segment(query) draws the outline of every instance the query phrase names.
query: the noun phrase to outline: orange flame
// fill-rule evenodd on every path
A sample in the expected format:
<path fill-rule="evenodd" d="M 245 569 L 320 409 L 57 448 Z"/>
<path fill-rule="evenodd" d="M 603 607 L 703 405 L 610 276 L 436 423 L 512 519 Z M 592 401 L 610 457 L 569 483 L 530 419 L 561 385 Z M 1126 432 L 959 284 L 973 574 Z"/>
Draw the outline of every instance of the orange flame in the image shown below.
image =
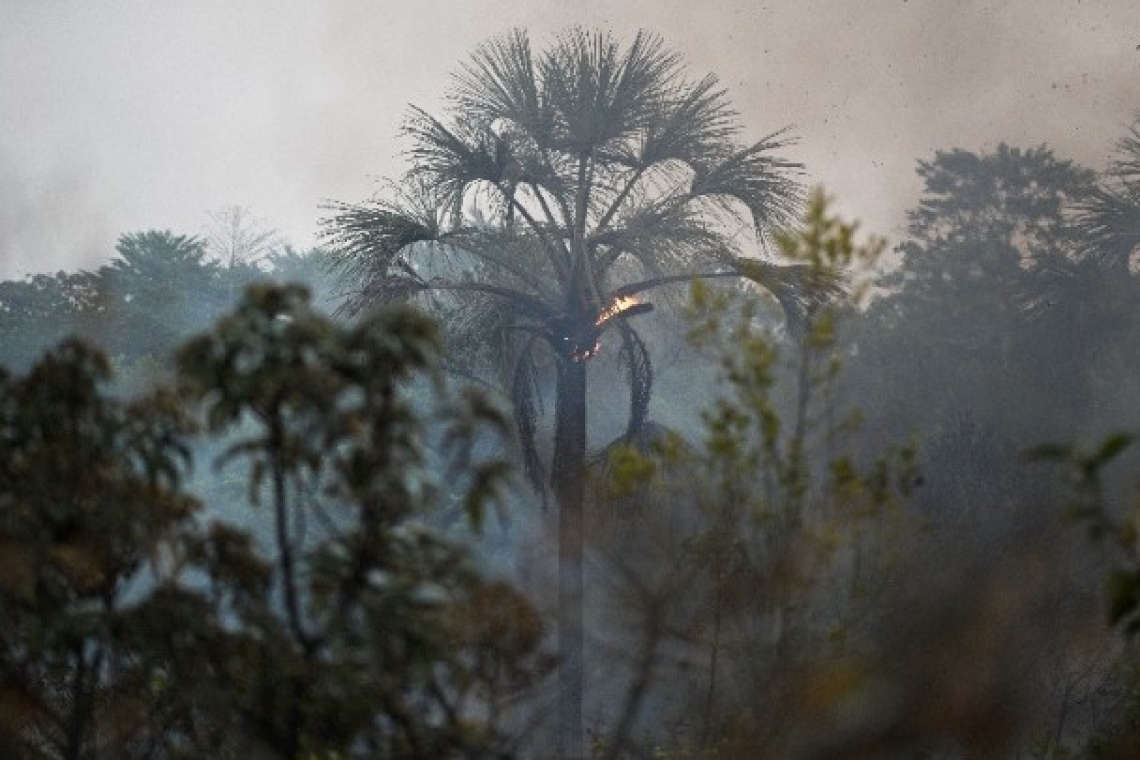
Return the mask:
<path fill-rule="evenodd" d="M 600 326 L 612 318 L 633 307 L 640 303 L 640 299 L 633 296 L 618 296 L 609 306 L 600 313 L 595 323 L 596 326 Z"/>

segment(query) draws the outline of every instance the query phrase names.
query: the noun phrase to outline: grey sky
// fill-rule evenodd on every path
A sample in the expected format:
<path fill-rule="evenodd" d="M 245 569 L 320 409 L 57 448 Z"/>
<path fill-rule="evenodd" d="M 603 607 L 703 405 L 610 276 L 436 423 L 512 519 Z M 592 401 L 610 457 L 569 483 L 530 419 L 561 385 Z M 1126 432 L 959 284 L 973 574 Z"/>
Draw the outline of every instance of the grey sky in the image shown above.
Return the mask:
<path fill-rule="evenodd" d="M 242 204 L 300 246 L 312 245 L 323 199 L 360 200 L 372 193 L 378 179 L 403 171 L 397 130 L 409 102 L 435 109 L 449 84 L 449 75 L 480 41 L 516 26 L 528 28 L 539 42 L 573 23 L 609 29 L 624 37 L 641 27 L 658 33 L 685 56 L 694 74 L 716 73 L 728 88 L 748 131 L 756 137 L 793 124 L 800 143 L 792 152 L 864 227 L 896 239 L 903 212 L 919 191 L 914 162 L 942 148 L 1049 144 L 1060 154 L 1100 168 L 1140 105 L 1140 0 L 538 0 L 187 0 L 164 2 L 153 0 L 0 0 L 0 278 L 63 268 L 93 267 L 111 257 L 118 234 L 151 228 L 201 234 L 211 210 Z"/>

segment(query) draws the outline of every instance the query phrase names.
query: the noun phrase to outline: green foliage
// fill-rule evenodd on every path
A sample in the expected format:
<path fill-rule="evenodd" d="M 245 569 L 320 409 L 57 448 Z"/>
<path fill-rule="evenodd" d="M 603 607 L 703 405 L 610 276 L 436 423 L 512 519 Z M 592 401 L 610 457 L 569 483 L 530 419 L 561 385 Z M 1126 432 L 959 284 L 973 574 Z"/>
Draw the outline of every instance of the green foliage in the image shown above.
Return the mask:
<path fill-rule="evenodd" d="M 821 736 L 832 730 L 833 712 L 868 688 L 873 668 L 861 646 L 860 606 L 887 577 L 897 552 L 890 544 L 903 522 L 900 508 L 916 477 L 910 451 L 887 452 L 881 459 L 856 452 L 844 441 L 852 423 L 836 410 L 835 385 L 838 367 L 835 321 L 843 305 L 814 311 L 804 332 L 788 346 L 760 318 L 760 303 L 696 283 L 692 286 L 690 339 L 718 362 L 715 394 L 702 416 L 703 441 L 692 443 L 671 432 L 612 448 L 596 495 L 598 512 L 617 511 L 592 539 L 606 566 L 605 583 L 613 597 L 612 625 L 625 638 L 611 644 L 634 650 L 624 700 L 599 733 L 598 758 L 637 756 L 637 750 L 667 758 L 789 756 L 803 746 L 802 731 L 811 724 Z M 848 267 L 858 258 L 876 256 L 882 243 L 855 244 L 853 227 L 830 214 L 823 192 L 814 194 L 801 227 L 775 236 L 786 256 L 818 269 Z M 655 728 L 675 718 L 680 728 L 671 736 L 637 729 L 651 709 Z"/>
<path fill-rule="evenodd" d="M 101 344 L 114 359 L 117 368 L 128 374 L 127 390 L 140 389 L 161 377 L 177 344 L 196 331 L 204 329 L 231 306 L 248 283 L 265 280 L 301 282 L 317 290 L 319 301 L 329 302 L 333 288 L 325 255 L 319 249 L 303 252 L 284 246 L 259 257 L 255 265 L 237 258 L 224 266 L 210 256 L 205 241 L 167 231 L 152 230 L 121 235 L 111 261 L 94 272 L 42 274 L 15 281 L 0 282 L 0 363 L 17 370 L 26 370 L 44 351 L 70 334 Z"/>
<path fill-rule="evenodd" d="M 97 272 L 100 296 L 103 300 L 105 313 L 100 337 L 113 354 L 137 355 L 170 351 L 182 338 L 207 324 L 229 304 L 227 294 L 222 284 L 222 269 L 206 259 L 205 245 L 201 240 L 169 232 L 152 231 L 122 235 L 116 247 L 117 256 Z"/>
<path fill-rule="evenodd" d="M 475 441 L 505 424 L 497 410 L 471 394 L 427 419 L 409 397 L 409 385 L 432 376 L 439 346 L 432 324 L 416 313 L 394 310 L 345 328 L 314 311 L 300 287 L 258 286 L 216 329 L 189 342 L 179 354 L 181 395 L 162 389 L 135 401 L 118 400 L 103 387 L 110 375 L 106 358 L 77 342 L 65 343 L 22 377 L 0 377 L 0 603 L 8 623 L 0 637 L 0 740 L 5 756 L 22 758 L 333 757 L 498 757 L 509 748 L 498 722 L 509 699 L 536 678 L 543 625 L 528 603 L 505 583 L 482 580 L 463 550 L 427 527 L 425 519 L 454 497 L 477 519 L 499 490 L 504 466 L 475 456 Z M 227 442 L 220 466 L 242 465 L 249 478 L 249 503 L 269 506 L 275 531 L 267 544 L 232 524 L 198 522 L 199 503 L 182 489 L 197 414 L 209 433 Z M 427 448 L 436 432 L 450 467 L 436 472 Z"/>
<path fill-rule="evenodd" d="M 192 517 L 200 505 L 179 489 L 188 461 L 187 436 L 193 426 L 176 398 L 164 391 L 130 402 L 116 400 L 107 393 L 108 364 L 101 354 L 75 341 L 63 343 L 36 363 L 26 376 L 0 379 L 0 606 L 5 622 L 1 635 L 0 698 L 4 705 L 0 734 L 5 756 L 34 758 L 131 757 L 178 730 L 179 715 L 167 704 L 150 702 L 148 689 L 158 675 L 150 658 L 155 652 L 145 633 L 156 608 L 177 613 L 178 600 L 163 600 L 157 590 L 175 575 L 194 533 Z"/>
<path fill-rule="evenodd" d="M 406 395 L 409 380 L 422 377 L 439 359 L 434 325 L 413 311 L 381 312 L 350 327 L 340 326 L 310 309 L 305 289 L 259 285 L 215 331 L 189 342 L 179 354 L 180 372 L 190 396 L 201 399 L 209 430 L 236 435 L 221 461 L 245 460 L 250 472 L 251 500 L 267 500 L 273 512 L 275 552 L 259 560 L 276 601 L 263 596 L 231 610 L 249 637 L 227 676 L 240 713 L 252 715 L 266 730 L 259 738 L 285 757 L 368 746 L 385 755 L 427 757 L 469 756 L 492 750 L 503 739 L 468 716 L 474 705 L 494 716 L 499 689 L 512 689 L 528 680 L 521 663 L 537 648 L 541 625 L 507 586 L 482 584 L 460 549 L 415 523 L 441 502 L 438 478 L 448 477 L 474 520 L 497 490 L 503 471 L 500 464 L 472 460 L 471 439 L 488 423 L 502 428 L 503 419 L 474 395 L 440 419 L 445 449 L 457 455 L 455 470 L 431 473 L 425 447 L 425 422 Z M 511 622 L 494 622 L 515 645 L 510 649 L 468 619 L 476 604 L 511 607 L 516 613 Z M 210 569 L 215 596 L 242 598 L 228 561 Z M 262 665 L 252 672 L 243 663 L 251 657 Z"/>
<path fill-rule="evenodd" d="M 1033 746 L 1041 757 L 1130 757 L 1135 754 L 1134 653 L 1118 660 L 1107 626 L 1098 623 L 1084 584 L 1094 571 L 1087 551 L 1074 554 L 1055 528 L 1050 501 L 1020 487 L 1008 503 L 998 446 L 981 431 L 963 425 L 962 449 L 947 475 L 973 486 L 974 510 L 954 512 L 958 495 L 942 480 L 932 495 L 917 474 L 915 451 L 885 449 L 844 414 L 839 362 L 845 346 L 845 305 L 815 313 L 815 324 L 788 347 L 762 328 L 756 307 L 699 285 L 693 289 L 694 336 L 721 370 L 699 444 L 666 433 L 613 450 L 598 493 L 597 582 L 608 594 L 598 613 L 610 626 L 607 650 L 633 653 L 605 662 L 619 694 L 601 715 L 597 757 L 785 757 L 1022 756 Z M 1139 604 L 1135 515 L 1105 517 L 1099 490 L 1087 491 L 1076 514 L 1127 550 L 1110 583 L 1110 613 L 1121 630 L 1132 630 Z M 795 239 L 802 254 L 852 250 L 851 235 L 821 201 Z M 1114 437 L 1077 459 L 1079 483 L 1123 455 L 1129 437 Z M 1068 457 L 1070 449 L 1052 448 L 1042 453 Z M 1034 473 L 1024 480 L 1053 482 Z"/>
<path fill-rule="evenodd" d="M 1122 505 L 1106 483 L 1124 461 L 1135 462 L 1128 457 L 1134 447 L 1135 435 L 1118 432 L 1105 438 L 1091 448 L 1066 444 L 1049 444 L 1033 448 L 1027 454 L 1030 459 L 1060 466 L 1068 470 L 1070 486 L 1067 516 L 1071 522 L 1084 528 L 1103 557 L 1098 567 L 1104 568 L 1103 603 L 1107 622 L 1122 634 L 1126 645 L 1113 651 L 1112 664 L 1115 685 L 1121 696 L 1111 718 L 1076 749 L 1068 752 L 1064 745 L 1049 745 L 1041 757 L 1120 758 L 1133 756 L 1140 745 L 1140 683 L 1137 679 L 1140 658 L 1135 647 L 1140 630 L 1140 501 L 1134 496 Z"/>

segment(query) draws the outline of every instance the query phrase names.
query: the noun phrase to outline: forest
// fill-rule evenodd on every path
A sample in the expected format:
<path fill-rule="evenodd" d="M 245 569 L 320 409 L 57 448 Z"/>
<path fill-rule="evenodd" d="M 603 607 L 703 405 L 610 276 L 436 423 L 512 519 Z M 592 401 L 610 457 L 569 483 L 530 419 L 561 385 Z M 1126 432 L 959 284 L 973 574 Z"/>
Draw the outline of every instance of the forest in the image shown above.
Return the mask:
<path fill-rule="evenodd" d="M 403 133 L 409 170 L 368 199 L 327 205 L 320 247 L 299 251 L 238 206 L 215 214 L 208 234 L 125 230 L 102 266 L 0 281 L 0 673 L 0 757 L 53 760 L 447 758 L 691 759 L 816 758 L 1140 758 L 1140 463 L 1134 443 L 1140 421 L 1140 112 L 1097 172 L 1040 145 L 948 146 L 914 160 L 920 184 L 901 239 L 889 241 L 843 216 L 807 168 L 785 157 L 795 131 L 757 135 L 737 118 L 728 91 L 649 32 L 626 38 L 575 28 L 540 48 L 521 30 L 488 41 L 460 62 L 442 111 L 410 110 Z"/>

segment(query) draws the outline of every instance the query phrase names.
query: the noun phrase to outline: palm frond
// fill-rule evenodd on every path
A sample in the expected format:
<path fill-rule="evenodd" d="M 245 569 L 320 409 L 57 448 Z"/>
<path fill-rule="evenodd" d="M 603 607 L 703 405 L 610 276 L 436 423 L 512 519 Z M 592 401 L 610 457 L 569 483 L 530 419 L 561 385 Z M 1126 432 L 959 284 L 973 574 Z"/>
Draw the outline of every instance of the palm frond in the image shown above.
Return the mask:
<path fill-rule="evenodd" d="M 809 325 L 812 319 L 824 307 L 840 298 L 845 291 L 842 275 L 834 270 L 810 264 L 779 265 L 756 259 L 742 258 L 737 260 L 736 265 L 739 275 L 760 286 L 774 297 L 780 305 L 786 317 L 790 332 L 802 333 Z"/>
<path fill-rule="evenodd" d="M 534 294 L 538 298 L 552 303 L 558 301 L 557 276 L 547 256 L 543 255 L 542 241 L 529 231 L 490 226 L 466 228 L 456 232 L 453 239 L 469 256 L 469 266 L 462 276 L 472 280 L 491 282 Z"/>
<path fill-rule="evenodd" d="M 1076 203 L 1071 228 L 1075 233 L 1078 257 L 1091 259 L 1104 266 L 1127 272 L 1133 265 L 1133 259 L 1140 250 L 1140 119 L 1131 126 L 1127 135 L 1117 143 L 1115 155 L 1101 183 L 1085 198 Z"/>
<path fill-rule="evenodd" d="M 590 238 L 589 244 L 598 249 L 595 265 L 596 276 L 602 277 L 621 255 L 626 255 L 638 261 L 649 276 L 700 266 L 720 258 L 734 250 L 730 240 L 718 230 L 710 227 L 705 217 L 693 205 L 667 198 L 629 208 L 616 222 L 613 227 Z"/>
<path fill-rule="evenodd" d="M 707 197 L 730 208 L 732 201 L 738 201 L 747 208 L 758 235 L 765 240 L 770 230 L 789 225 L 795 218 L 803 199 L 803 187 L 795 178 L 802 172 L 802 164 L 776 156 L 773 152 L 787 146 L 790 142 L 782 137 L 786 130 L 781 130 L 745 148 L 732 152 L 710 165 L 696 168 L 690 192 L 695 197 Z"/>
<path fill-rule="evenodd" d="M 1134 253 L 1140 250 L 1140 188 L 1134 193 L 1125 188 L 1097 187 L 1087 199 L 1077 204 L 1072 226 L 1076 235 L 1078 256 L 1096 261 L 1103 266 L 1109 266 L 1127 272 Z"/>
<path fill-rule="evenodd" d="M 508 231 L 446 226 L 441 218 L 445 213 L 433 204 L 434 194 L 422 185 L 412 185 L 417 191 L 405 190 L 395 200 L 378 199 L 362 204 L 331 204 L 332 215 L 324 220 L 324 243 L 329 247 L 330 267 L 345 286 L 340 314 L 351 317 L 360 311 L 427 291 L 462 293 L 469 297 L 491 296 L 500 299 L 517 312 L 541 318 L 549 312 L 541 290 L 536 292 L 536 277 L 543 272 L 541 265 L 511 258 L 528 249 L 525 240 Z M 508 253 L 505 241 L 514 241 Z"/>
<path fill-rule="evenodd" d="M 679 161 L 694 169 L 708 165 L 725 152 L 726 147 L 738 130 L 735 112 L 728 103 L 725 91 L 719 87 L 717 78 L 710 75 L 693 85 L 682 87 L 661 105 L 659 115 L 647 125 L 637 159 L 638 165 L 647 166 L 673 160 Z"/>
<path fill-rule="evenodd" d="M 573 166 L 566 156 L 556 152 L 543 151 L 531 142 L 529 135 L 510 132 L 506 138 L 512 141 L 513 157 L 516 162 L 517 178 L 518 184 L 545 190 L 552 199 L 567 198 L 573 185 Z"/>
<path fill-rule="evenodd" d="M 1108 170 L 1109 176 L 1136 191 L 1140 191 L 1140 117 L 1129 128 L 1128 134 L 1123 137 L 1116 145 L 1116 154 Z"/>
<path fill-rule="evenodd" d="M 502 193 L 509 195 L 518 179 L 518 163 L 515 159 L 513 147 L 507 138 L 475 122 L 449 126 L 418 108 L 413 108 L 403 130 L 414 140 L 409 153 L 413 163 L 412 176 L 422 181 L 436 196 L 442 204 L 456 214 L 461 210 L 464 197 L 469 187 L 481 182 L 494 186 Z"/>
<path fill-rule="evenodd" d="M 587 31 L 578 28 L 562 36 L 541 62 L 540 71 L 555 117 L 554 144 L 571 153 L 611 149 L 632 136 L 648 122 L 670 81 L 674 81 L 679 68 L 679 56 L 665 49 L 660 38 L 643 32 L 638 34 L 623 55 L 617 41 L 608 34 Z"/>
<path fill-rule="evenodd" d="M 547 145 L 553 126 L 553 115 L 537 74 L 529 39 L 525 30 L 516 29 L 479 47 L 455 79 L 457 84 L 451 98 L 458 109 L 480 124 L 491 125 L 500 120 L 511 123 L 534 139 L 541 146 Z"/>
<path fill-rule="evenodd" d="M 1105 291 L 1104 280 L 1116 277 L 1103 267 L 1099 261 L 1090 257 L 1071 257 L 1061 251 L 1047 258 L 1038 258 L 1033 263 L 1033 277 L 1028 286 L 1014 293 L 1020 310 L 1031 320 L 1040 320 L 1058 316 L 1059 311 L 1072 319 L 1087 300 L 1081 294 Z"/>
<path fill-rule="evenodd" d="M 325 207 L 333 213 L 322 221 L 322 238 L 329 251 L 330 269 L 351 286 L 341 311 L 352 315 L 369 306 L 402 298 L 421 288 L 424 282 L 404 257 L 415 245 L 438 243 L 446 238 L 437 210 L 427 202 L 418 202 L 412 194 L 405 192 L 396 200 L 374 200 L 361 204 L 332 203 Z"/>

